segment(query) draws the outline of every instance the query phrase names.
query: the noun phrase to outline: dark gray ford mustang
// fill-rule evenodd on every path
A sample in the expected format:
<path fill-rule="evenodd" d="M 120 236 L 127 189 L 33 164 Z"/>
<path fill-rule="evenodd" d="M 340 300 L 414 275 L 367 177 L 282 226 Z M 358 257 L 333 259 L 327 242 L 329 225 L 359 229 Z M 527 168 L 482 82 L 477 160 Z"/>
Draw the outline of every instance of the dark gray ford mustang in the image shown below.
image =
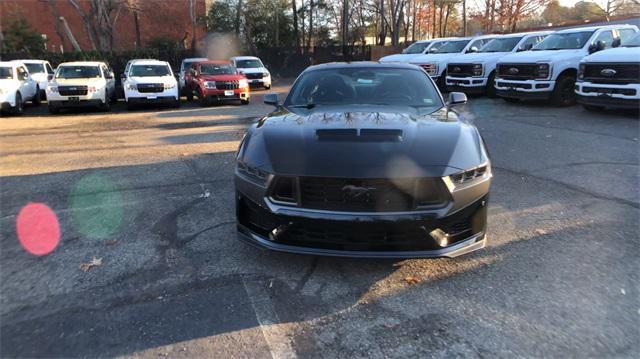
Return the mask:
<path fill-rule="evenodd" d="M 280 105 L 276 94 L 265 95 L 265 103 L 276 105 L 276 110 L 249 128 L 239 147 L 235 174 L 237 225 L 239 237 L 249 243 L 274 250 L 321 255 L 398 258 L 456 256 L 484 247 L 486 240 L 487 201 L 492 176 L 489 158 L 482 139 L 475 126 L 460 119 L 449 107 L 467 100 L 463 94 L 451 93 L 447 104 L 426 72 L 416 66 L 405 64 L 386 64 L 362 62 L 327 64 L 309 67 L 296 80 L 284 102 Z"/>

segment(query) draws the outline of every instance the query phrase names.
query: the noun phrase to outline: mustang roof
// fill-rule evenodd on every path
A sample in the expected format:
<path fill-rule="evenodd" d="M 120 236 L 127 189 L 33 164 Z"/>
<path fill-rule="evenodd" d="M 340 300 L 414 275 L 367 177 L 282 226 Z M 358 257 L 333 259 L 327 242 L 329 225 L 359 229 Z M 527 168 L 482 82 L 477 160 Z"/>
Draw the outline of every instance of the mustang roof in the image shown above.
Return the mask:
<path fill-rule="evenodd" d="M 416 69 L 417 67 L 411 64 L 399 62 L 389 62 L 383 63 L 375 61 L 357 61 L 355 62 L 334 62 L 316 65 L 308 67 L 304 72 L 311 71 L 322 70 L 326 69 L 347 68 L 365 67 L 382 68 L 395 68 Z"/>

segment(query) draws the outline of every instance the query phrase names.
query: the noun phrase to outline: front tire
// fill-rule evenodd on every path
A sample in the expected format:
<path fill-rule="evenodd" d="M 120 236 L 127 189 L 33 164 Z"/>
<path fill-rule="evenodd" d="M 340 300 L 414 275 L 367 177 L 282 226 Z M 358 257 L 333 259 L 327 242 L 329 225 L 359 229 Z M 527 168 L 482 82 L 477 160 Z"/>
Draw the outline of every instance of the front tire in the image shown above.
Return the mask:
<path fill-rule="evenodd" d="M 497 97 L 496 93 L 495 84 L 495 74 L 496 73 L 492 72 L 489 77 L 487 82 L 486 89 L 486 93 L 487 97 L 491 98 L 495 98 Z"/>
<path fill-rule="evenodd" d="M 21 95 L 18 91 L 15 96 L 15 100 L 16 104 L 13 110 L 13 113 L 17 115 L 22 115 L 24 111 L 24 103 Z"/>
<path fill-rule="evenodd" d="M 49 113 L 53 115 L 58 114 L 60 112 L 60 108 L 59 108 L 56 106 L 49 103 L 48 108 Z"/>
<path fill-rule="evenodd" d="M 209 99 L 203 94 L 201 90 L 198 90 L 198 96 L 201 108 L 202 107 L 207 107 L 209 104 Z"/>
<path fill-rule="evenodd" d="M 172 106 L 174 108 L 180 108 L 180 100 L 179 98 L 175 100 Z"/>
<path fill-rule="evenodd" d="M 192 100 L 193 102 L 193 92 L 192 90 L 187 88 L 188 89 L 185 89 L 187 101 L 191 102 Z"/>
<path fill-rule="evenodd" d="M 585 110 L 593 112 L 598 112 L 604 110 L 604 107 L 600 106 L 583 104 L 584 105 L 582 105 Z"/>
<path fill-rule="evenodd" d="M 36 87 L 36 92 L 32 100 L 32 104 L 37 107 L 38 106 L 41 104 L 40 91 L 39 87 L 40 86 Z"/>
<path fill-rule="evenodd" d="M 553 105 L 560 107 L 564 107 L 574 105 L 576 102 L 576 98 L 574 90 L 576 79 L 569 75 L 562 75 L 556 82 L 551 98 Z"/>
<path fill-rule="evenodd" d="M 111 108 L 110 104 L 110 100 L 108 94 L 105 93 L 105 95 L 104 102 L 101 104 L 100 109 L 105 112 L 109 112 Z"/>
<path fill-rule="evenodd" d="M 244 100 L 240 100 L 241 105 L 248 105 L 250 102 L 250 100 L 248 99 Z"/>

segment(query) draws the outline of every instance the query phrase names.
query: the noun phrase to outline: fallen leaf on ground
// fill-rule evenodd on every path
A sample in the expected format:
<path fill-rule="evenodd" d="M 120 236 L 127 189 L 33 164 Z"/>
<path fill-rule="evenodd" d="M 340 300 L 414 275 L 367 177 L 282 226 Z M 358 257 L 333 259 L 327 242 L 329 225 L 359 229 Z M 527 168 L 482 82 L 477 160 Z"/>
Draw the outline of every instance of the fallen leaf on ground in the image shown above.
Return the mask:
<path fill-rule="evenodd" d="M 535 232 L 537 235 L 545 235 L 549 233 L 543 229 L 536 229 Z"/>
<path fill-rule="evenodd" d="M 102 258 L 98 258 L 94 256 L 95 257 L 92 257 L 91 261 L 87 263 L 81 263 L 79 267 L 82 271 L 86 271 L 85 272 L 94 267 L 101 266 L 102 264 Z"/>
<path fill-rule="evenodd" d="M 411 285 L 414 284 L 419 284 L 420 282 L 420 280 L 416 278 L 411 276 L 408 276 L 404 278 L 405 282 Z"/>

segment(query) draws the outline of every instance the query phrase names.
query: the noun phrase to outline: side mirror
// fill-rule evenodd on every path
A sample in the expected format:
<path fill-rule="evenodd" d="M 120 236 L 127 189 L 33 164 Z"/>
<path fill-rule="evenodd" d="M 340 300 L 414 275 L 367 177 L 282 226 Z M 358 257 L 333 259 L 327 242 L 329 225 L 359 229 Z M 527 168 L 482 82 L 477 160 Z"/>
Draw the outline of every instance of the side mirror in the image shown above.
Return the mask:
<path fill-rule="evenodd" d="M 612 43 L 612 47 L 619 47 L 621 44 L 621 39 L 619 38 L 615 38 L 617 39 L 614 39 Z"/>
<path fill-rule="evenodd" d="M 48 74 L 47 79 L 49 80 L 47 81 L 52 81 L 54 77 L 54 74 Z"/>
<path fill-rule="evenodd" d="M 452 105 L 463 104 L 467 102 L 467 97 L 465 93 L 459 92 L 450 92 L 449 95 L 448 101 L 448 105 Z"/>
<path fill-rule="evenodd" d="M 529 43 L 531 44 L 526 44 L 522 46 L 517 49 L 517 52 L 528 51 L 532 49 L 533 45 L 533 44 Z"/>
<path fill-rule="evenodd" d="M 272 105 L 276 107 L 280 107 L 279 102 L 278 95 L 274 93 L 264 94 L 264 103 L 268 105 Z"/>
<path fill-rule="evenodd" d="M 478 52 L 478 48 L 474 46 L 473 46 L 467 50 L 467 53 L 473 53 Z"/>
<path fill-rule="evenodd" d="M 606 43 L 603 41 L 598 41 L 595 43 L 590 45 L 589 48 L 589 53 L 592 53 L 603 50 L 606 48 Z"/>

